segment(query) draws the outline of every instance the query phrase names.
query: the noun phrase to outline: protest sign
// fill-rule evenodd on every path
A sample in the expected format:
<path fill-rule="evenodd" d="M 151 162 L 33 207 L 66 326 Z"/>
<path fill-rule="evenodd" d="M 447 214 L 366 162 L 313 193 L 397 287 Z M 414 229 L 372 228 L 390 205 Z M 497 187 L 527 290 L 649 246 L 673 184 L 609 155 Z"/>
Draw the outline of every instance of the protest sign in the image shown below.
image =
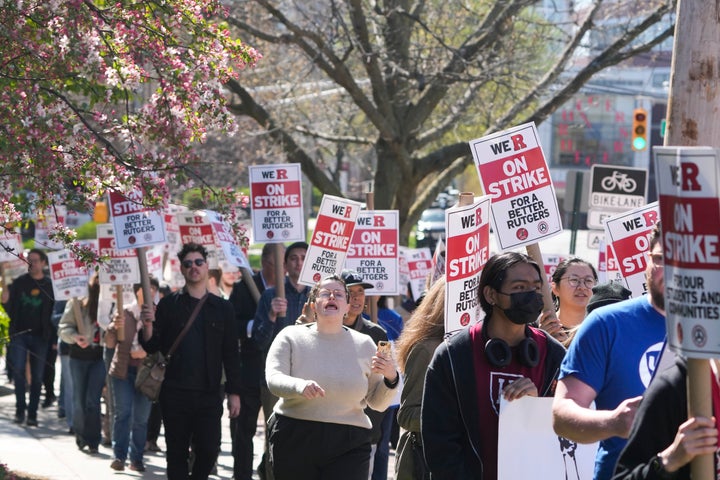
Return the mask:
<path fill-rule="evenodd" d="M 350 244 L 345 262 L 345 268 L 357 271 L 364 281 L 373 284 L 372 295 L 396 295 L 400 292 L 398 288 L 399 272 L 398 254 L 399 238 L 399 215 L 397 210 L 388 211 L 374 210 L 372 211 L 359 211 L 354 232 Z"/>
<path fill-rule="evenodd" d="M 149 275 L 155 278 L 159 281 L 163 278 L 163 263 L 165 252 L 164 253 L 165 244 L 157 244 L 150 247 L 145 251 L 147 267 Z"/>
<path fill-rule="evenodd" d="M 720 168 L 718 150 L 707 147 L 666 147 L 655 149 L 655 168 L 662 222 L 664 258 L 657 260 L 664 264 L 665 306 L 668 344 L 672 350 L 689 358 L 711 358 L 720 356 L 720 238 L 717 231 L 720 221 Z"/>
<path fill-rule="evenodd" d="M 174 254 L 181 249 L 182 245 L 178 220 L 176 214 L 182 212 L 186 212 L 188 211 L 187 207 L 170 204 L 163 214 L 165 220 L 166 238 L 166 242 L 164 247 L 166 251 L 171 254 Z"/>
<path fill-rule="evenodd" d="M 616 282 L 622 285 L 626 285 L 620 272 L 617 260 L 614 255 L 612 248 L 605 243 L 605 240 L 601 240 L 598 249 L 598 261 L 597 265 L 598 283 Z M 603 232 L 603 237 L 605 236 Z"/>
<path fill-rule="evenodd" d="M 445 331 L 450 332 L 473 325 L 480 319 L 480 311 L 478 293 L 479 275 L 489 256 L 490 197 L 484 196 L 470 205 L 453 207 L 446 210 L 446 239 L 447 243 L 445 269 L 446 282 L 445 291 Z"/>
<path fill-rule="evenodd" d="M 632 296 L 636 297 L 647 293 L 645 274 L 647 263 L 647 253 L 649 249 L 649 238 L 655 224 L 659 219 L 659 210 L 657 201 L 652 203 L 609 218 L 605 221 L 606 240 L 612 249 L 614 258 L 618 259 L 618 266 L 626 287 L 632 292 Z"/>
<path fill-rule="evenodd" d="M 142 195 L 138 190 L 126 195 L 115 192 L 109 192 L 110 212 L 118 249 L 138 248 L 156 244 L 162 244 L 166 242 L 164 215 L 161 211 L 142 205 Z"/>
<path fill-rule="evenodd" d="M 428 275 L 432 274 L 433 269 L 432 264 L 432 255 L 429 247 L 422 247 L 413 249 L 404 247 L 401 251 L 407 264 L 410 287 L 413 298 L 416 300 L 425 292 L 428 279 Z"/>
<path fill-rule="evenodd" d="M 207 217 L 215 234 L 215 237 L 221 248 L 223 255 L 223 260 L 228 263 L 236 267 L 251 268 L 250 264 L 241 248 L 229 223 L 218 213 L 214 211 L 206 210 Z"/>
<path fill-rule="evenodd" d="M 38 214 L 35 220 L 35 231 L 34 236 L 35 242 L 38 248 L 57 250 L 64 248 L 62 243 L 50 239 L 50 235 L 57 225 L 64 225 L 65 218 L 67 214 L 67 208 L 61 204 Z"/>
<path fill-rule="evenodd" d="M 208 253 L 208 267 L 211 269 L 217 269 L 219 265 L 217 241 L 209 218 L 207 212 L 199 210 L 197 211 L 189 211 L 176 213 L 180 235 L 181 244 L 194 243 L 204 246 Z"/>
<path fill-rule="evenodd" d="M 335 274 L 339 274 L 344 263 L 345 259 L 356 224 L 357 217 L 361 208 L 361 203 L 343 198 L 325 195 L 322 200 L 311 240 L 299 279 L 300 284 L 313 285 L 324 277 Z"/>
<path fill-rule="evenodd" d="M 137 301 L 133 291 L 133 284 L 118 285 L 100 284 L 100 285 L 100 292 L 98 302 L 98 317 L 97 315 L 98 324 L 105 330 L 113 319 L 116 313 L 117 294 L 119 287 L 122 291 L 122 305 L 126 308 L 132 305 Z M 137 314 L 140 312 L 133 312 Z"/>
<path fill-rule="evenodd" d="M 105 257 L 108 259 L 99 266 L 99 279 L 101 284 L 120 285 L 138 283 L 140 282 L 140 275 L 138 261 L 135 249 L 118 249 L 112 224 L 98 224 L 97 228 L 98 252 L 101 257 Z"/>
<path fill-rule="evenodd" d="M 560 263 L 568 258 L 564 255 L 558 254 L 547 254 L 543 253 L 542 255 L 545 272 L 546 276 L 546 280 L 548 284 L 552 282 L 552 276 Z"/>
<path fill-rule="evenodd" d="M 306 240 L 302 198 L 301 173 L 300 164 L 287 164 L 248 166 L 251 196 L 253 235 L 257 242 L 293 242 Z"/>
<path fill-rule="evenodd" d="M 88 291 L 88 269 L 73 253 L 68 250 L 56 251 L 48 252 L 48 261 L 55 301 L 68 300 L 74 297 L 83 297 L 87 295 Z"/>
<path fill-rule="evenodd" d="M 17 260 L 23 252 L 23 247 L 21 235 L 14 229 L 9 229 L 5 228 L 0 231 L 0 262 L 7 262 Z"/>
<path fill-rule="evenodd" d="M 478 171 L 484 192 L 492 198 L 491 204 L 493 227 L 501 250 L 507 250 L 534 243 L 553 236 L 562 232 L 561 218 L 553 185 L 534 122 L 529 123 L 471 141 L 470 146 Z"/>
<path fill-rule="evenodd" d="M 539 477 L 538 472 L 542 472 L 541 478 L 584 480 L 592 480 L 598 443 L 580 444 L 557 435 L 552 428 L 552 397 L 537 397 L 525 396 L 510 402 L 500 397 L 498 428 L 498 479 L 509 480 L 523 480 Z M 518 461 L 518 452 L 523 452 L 522 461 Z"/>

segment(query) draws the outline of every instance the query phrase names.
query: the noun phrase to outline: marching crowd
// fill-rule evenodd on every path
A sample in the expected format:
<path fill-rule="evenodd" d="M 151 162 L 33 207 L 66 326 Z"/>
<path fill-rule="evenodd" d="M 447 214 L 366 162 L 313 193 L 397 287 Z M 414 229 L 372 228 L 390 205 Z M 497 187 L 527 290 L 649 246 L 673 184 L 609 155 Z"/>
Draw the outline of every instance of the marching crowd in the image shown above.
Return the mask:
<path fill-rule="evenodd" d="M 97 322 L 98 276 L 89 278 L 87 297 L 66 302 L 57 327 L 53 326 L 53 288 L 45 272 L 48 257 L 39 249 L 27 254 L 28 271 L 4 290 L 2 300 L 11 320 L 7 365 L 17 394 L 15 422 L 36 427 L 44 372 L 60 336 L 62 411 L 80 449 L 94 454 L 103 440 L 112 442 L 112 469 L 144 471 L 143 452 L 155 449 L 161 418 L 165 433 L 168 479 L 207 479 L 215 466 L 221 443 L 221 417 L 225 408 L 230 416 L 235 480 L 251 480 L 255 466 L 261 479 L 365 479 L 498 479 L 498 423 L 500 398 L 511 401 L 527 396 L 553 397 L 552 420 L 555 432 L 567 445 L 599 442 L 594 471 L 595 479 L 690 478 L 689 462 L 698 455 L 717 453 L 718 433 L 716 418 L 686 417 L 685 360 L 665 350 L 663 254 L 659 222 L 651 235 L 646 274 L 647 295 L 636 297 L 617 283 L 600 284 L 593 264 L 575 257 L 560 262 L 549 281 L 556 309 L 543 311 L 544 272 L 530 256 L 512 251 L 491 256 L 482 270 L 476 294 L 485 318 L 465 330 L 444 334 L 445 283 L 442 277 L 431 283 L 421 299 L 407 299 L 394 310 L 380 297 L 377 324 L 365 317 L 373 285 L 349 269 L 323 278 L 311 287 L 298 283 L 308 244 L 265 245 L 259 271 L 244 280 L 209 269 L 205 247 L 186 243 L 178 254 L 185 286 L 173 293 L 154 282 L 152 303 L 143 301 L 141 287 L 136 289 L 137 302 L 115 313 L 109 326 Z M 137 388 L 136 379 L 145 359 L 162 354 L 166 368 L 158 401 L 154 403 Z M 261 408 L 266 422 L 265 449 L 259 466 L 253 465 L 253 441 Z M 712 361 L 713 404 L 720 405 L 717 362 Z M 396 444 L 395 472 L 387 472 L 390 443 Z M 103 394 L 109 413 L 104 435 L 100 406 Z M 275 260 L 283 259 L 285 276 L 277 279 Z M 29 402 L 25 374 L 27 358 L 30 362 Z"/>

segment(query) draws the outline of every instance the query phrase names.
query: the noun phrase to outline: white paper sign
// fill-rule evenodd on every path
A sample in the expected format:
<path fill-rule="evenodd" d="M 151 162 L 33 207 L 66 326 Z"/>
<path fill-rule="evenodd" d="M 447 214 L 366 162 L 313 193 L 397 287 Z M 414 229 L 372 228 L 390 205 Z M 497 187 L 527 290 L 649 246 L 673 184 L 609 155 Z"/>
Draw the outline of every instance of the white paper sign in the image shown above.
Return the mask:
<path fill-rule="evenodd" d="M 23 248 L 21 235 L 14 229 L 7 230 L 3 228 L 0 232 L 0 262 L 7 262 L 17 260 L 23 252 Z"/>
<path fill-rule="evenodd" d="M 672 350 L 689 358 L 712 358 L 720 356 L 720 201 L 720 160 L 718 150 L 706 147 L 664 147 L 654 149 L 655 156 L 656 174 L 663 234 L 665 304 L 668 344 Z"/>
<path fill-rule="evenodd" d="M 525 397 L 509 402 L 501 398 L 498 431 L 498 479 L 509 480 L 524 480 L 537 478 L 556 479 L 591 480 L 593 476 L 595 456 L 598 444 L 580 444 L 558 436 L 552 429 L 552 397 Z M 522 460 L 518 460 L 518 452 L 522 452 Z"/>
<path fill-rule="evenodd" d="M 449 332 L 474 325 L 480 318 L 480 309 L 478 291 L 480 272 L 489 258 L 490 242 L 490 197 L 484 196 L 472 205 L 453 207 L 446 210 L 446 243 L 447 241 L 445 272 L 446 281 L 445 324 L 445 331 Z"/>
<path fill-rule="evenodd" d="M 112 224 L 97 224 L 97 234 L 99 255 L 103 257 L 108 257 L 107 261 L 100 265 L 99 270 L 99 279 L 101 284 L 108 284 L 112 285 L 140 283 L 139 265 L 135 249 L 119 249 L 118 250 Z"/>
<path fill-rule="evenodd" d="M 158 244 L 162 244 L 166 242 L 164 213 L 142 205 L 142 196 L 138 191 L 126 196 L 116 192 L 109 192 L 110 212 L 118 249 L 136 248 Z"/>
<path fill-rule="evenodd" d="M 520 126 L 471 141 L 470 146 L 478 171 L 484 192 L 492 198 L 492 214 L 494 230 L 501 250 L 508 250 L 534 243 L 551 237 L 562 232 L 561 218 L 554 189 L 545 157 L 540 144 L 535 123 L 528 123 Z"/>
<path fill-rule="evenodd" d="M 344 263 L 345 259 L 355 227 L 357 218 L 361 208 L 361 203 L 334 196 L 325 195 L 322 200 L 314 230 L 299 279 L 299 283 L 312 286 L 324 277 L 335 274 L 339 274 Z"/>
<path fill-rule="evenodd" d="M 208 216 L 207 212 L 203 211 L 188 211 L 176 213 L 182 244 L 191 243 L 195 243 L 204 246 L 208 253 L 207 261 L 209 269 L 217 269 L 219 265 L 218 252 L 218 243 Z"/>
<path fill-rule="evenodd" d="M 400 292 L 398 288 L 399 274 L 398 256 L 399 236 L 399 215 L 397 210 L 387 211 L 377 210 L 373 211 L 361 211 L 357 217 L 357 221 L 345 262 L 345 268 L 356 271 L 365 281 L 375 286 L 369 293 L 373 295 L 396 295 Z"/>
<path fill-rule="evenodd" d="M 257 242 L 285 242 L 306 241 L 303 211 L 300 164 L 291 164 L 248 166 L 249 173 L 252 213 L 253 235 Z"/>
<path fill-rule="evenodd" d="M 219 214 L 214 211 L 206 210 L 207 216 L 224 255 L 224 261 L 236 267 L 251 268 L 250 264 L 240 246 L 229 223 Z"/>
<path fill-rule="evenodd" d="M 51 208 L 40 214 L 38 214 L 35 223 L 35 241 L 38 248 L 58 250 L 64 247 L 62 243 L 51 240 L 48 236 L 57 224 L 64 225 L 67 209 L 65 206 L 60 205 L 53 208 Z"/>
<path fill-rule="evenodd" d="M 432 255 L 428 247 L 424 247 L 413 249 L 407 248 L 402 250 L 408 269 L 408 273 L 412 296 L 416 300 L 425 292 L 428 277 L 432 272 Z"/>
<path fill-rule="evenodd" d="M 48 252 L 48 260 L 51 279 L 54 293 L 55 301 L 68 300 L 74 297 L 83 297 L 87 295 L 88 289 L 88 270 L 87 266 L 80 262 L 74 254 L 67 250 L 57 251 Z"/>

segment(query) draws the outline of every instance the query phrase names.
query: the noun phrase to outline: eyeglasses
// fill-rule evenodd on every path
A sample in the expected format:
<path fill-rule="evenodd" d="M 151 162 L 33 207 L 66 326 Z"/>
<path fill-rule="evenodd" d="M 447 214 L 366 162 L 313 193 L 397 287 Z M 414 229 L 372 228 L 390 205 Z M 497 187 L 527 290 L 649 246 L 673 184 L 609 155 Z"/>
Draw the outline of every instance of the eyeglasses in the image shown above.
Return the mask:
<path fill-rule="evenodd" d="M 183 267 L 187 269 L 192 267 L 194 262 L 194 265 L 199 267 L 205 264 L 206 260 L 202 258 L 197 258 L 193 260 L 183 260 L 181 264 L 182 266 Z"/>
<path fill-rule="evenodd" d="M 596 285 L 597 283 L 596 279 L 592 277 L 578 278 L 580 277 L 563 277 L 568 283 L 572 288 L 576 288 L 582 284 L 586 288 L 590 289 Z"/>
<path fill-rule="evenodd" d="M 345 300 L 346 296 L 345 292 L 338 290 L 328 291 L 330 290 L 322 290 L 318 292 L 317 297 L 323 299 L 329 299 L 331 295 L 336 299 L 341 300 Z"/>

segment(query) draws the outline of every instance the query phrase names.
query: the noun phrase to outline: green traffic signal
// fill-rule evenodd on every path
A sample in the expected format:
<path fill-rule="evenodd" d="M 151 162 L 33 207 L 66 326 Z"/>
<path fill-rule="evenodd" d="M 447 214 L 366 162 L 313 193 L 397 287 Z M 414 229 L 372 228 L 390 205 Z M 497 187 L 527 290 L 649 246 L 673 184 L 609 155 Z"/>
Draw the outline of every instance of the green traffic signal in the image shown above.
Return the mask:
<path fill-rule="evenodd" d="M 635 137 L 633 140 L 633 149 L 637 151 L 640 151 L 645 149 L 647 145 L 647 140 L 643 137 Z"/>

